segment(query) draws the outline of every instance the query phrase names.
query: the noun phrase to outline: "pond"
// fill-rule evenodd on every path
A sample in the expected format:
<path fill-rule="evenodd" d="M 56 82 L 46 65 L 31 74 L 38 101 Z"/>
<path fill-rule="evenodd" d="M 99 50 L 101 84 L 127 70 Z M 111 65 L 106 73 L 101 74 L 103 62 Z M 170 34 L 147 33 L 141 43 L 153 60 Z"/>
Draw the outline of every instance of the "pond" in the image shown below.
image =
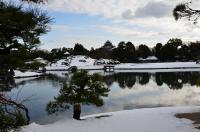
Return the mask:
<path fill-rule="evenodd" d="M 177 72 L 155 73 L 107 73 L 99 72 L 103 78 L 104 84 L 108 86 L 110 90 L 108 93 L 108 97 L 103 97 L 103 105 L 99 107 L 94 105 L 86 104 L 81 104 L 81 116 L 92 114 L 108 112 L 125 110 L 130 109 L 149 108 L 154 107 L 179 106 L 200 105 L 200 89 L 199 85 L 200 79 L 200 72 Z M 16 79 L 16 87 L 2 91 L 15 100 L 17 100 L 23 103 L 29 110 L 29 114 L 32 122 L 36 122 L 40 124 L 44 124 L 51 123 L 55 121 L 63 119 L 63 118 L 71 120 L 73 115 L 73 105 L 64 111 L 49 115 L 46 110 L 48 102 L 54 99 L 54 97 L 58 95 L 63 83 L 68 81 L 69 75 L 67 74 L 63 74 L 62 75 L 60 71 L 59 74 L 46 77 L 35 78 L 21 79 Z"/>

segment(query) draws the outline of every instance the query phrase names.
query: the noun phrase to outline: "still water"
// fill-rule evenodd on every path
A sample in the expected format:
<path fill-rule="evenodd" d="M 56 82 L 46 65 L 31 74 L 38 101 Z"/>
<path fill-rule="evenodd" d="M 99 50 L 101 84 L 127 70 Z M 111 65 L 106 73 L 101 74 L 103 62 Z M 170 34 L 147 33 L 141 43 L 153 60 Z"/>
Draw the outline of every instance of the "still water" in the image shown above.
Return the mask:
<path fill-rule="evenodd" d="M 117 111 L 130 109 L 143 108 L 157 107 L 172 106 L 179 106 L 200 105 L 200 72 L 178 72 L 156 73 L 111 73 L 109 74 L 101 72 L 100 74 L 103 76 L 103 81 L 109 88 L 108 97 L 103 97 L 104 104 L 100 107 L 88 104 L 82 104 L 82 111 L 81 116 L 105 112 Z M 73 105 L 64 111 L 54 114 L 49 115 L 46 110 L 47 105 L 49 101 L 54 99 L 54 97 L 58 95 L 59 91 L 63 84 L 69 80 L 69 75 L 60 73 L 58 75 L 54 75 L 46 77 L 23 79 L 16 79 L 16 87 L 3 92 L 13 99 L 23 103 L 29 110 L 29 114 L 32 122 L 36 122 L 40 124 L 44 124 L 51 123 L 58 120 L 65 118 L 71 120 L 73 112 Z"/>

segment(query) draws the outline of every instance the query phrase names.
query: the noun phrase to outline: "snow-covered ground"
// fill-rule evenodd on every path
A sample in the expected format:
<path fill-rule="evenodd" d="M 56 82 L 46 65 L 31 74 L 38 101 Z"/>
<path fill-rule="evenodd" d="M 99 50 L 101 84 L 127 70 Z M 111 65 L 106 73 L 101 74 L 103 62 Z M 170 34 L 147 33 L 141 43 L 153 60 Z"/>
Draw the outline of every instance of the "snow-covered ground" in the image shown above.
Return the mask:
<path fill-rule="evenodd" d="M 115 70 L 127 70 L 132 71 L 137 70 L 135 71 L 142 70 L 158 70 L 159 73 L 159 70 L 165 71 L 166 69 L 171 69 L 176 71 L 182 69 L 183 72 L 185 68 L 186 69 L 192 69 L 190 70 L 199 69 L 194 71 L 199 71 L 200 69 L 200 64 L 196 64 L 196 62 L 165 62 L 163 63 L 123 63 L 116 65 L 115 66 Z M 103 70 L 104 65 L 94 65 L 94 64 L 96 60 L 89 57 L 79 55 L 77 56 L 71 56 L 67 58 L 69 59 L 64 59 L 57 61 L 57 62 L 47 66 L 46 67 L 47 70 L 66 70 L 70 67 L 75 66 L 79 69 L 92 70 Z M 107 62 L 110 60 L 106 59 L 101 59 L 105 62 Z M 64 65 L 67 64 L 69 65 Z M 163 69 L 165 70 L 162 70 Z M 168 71 L 170 70 L 167 70 Z"/>
<path fill-rule="evenodd" d="M 115 72 L 159 72 L 164 72 L 181 71 L 179 72 L 188 71 L 200 71 L 200 64 L 196 64 L 196 62 L 167 62 L 163 63 L 123 63 L 116 65 L 115 66 Z M 50 64 L 49 64 L 45 67 L 47 71 L 67 71 L 69 67 L 75 66 L 79 69 L 92 70 L 103 70 L 104 65 L 94 65 L 94 64 L 96 60 L 89 57 L 78 55 L 80 56 L 71 56 L 67 58 L 69 59 L 62 59 L 57 61 L 57 62 Z M 28 72 L 22 72 L 18 70 L 15 70 L 15 78 L 26 77 L 40 76 L 42 74 L 41 73 L 26 71 Z M 103 59 L 103 61 L 107 62 L 110 60 L 106 59 Z"/>
<path fill-rule="evenodd" d="M 49 64 L 45 67 L 47 71 L 48 70 L 51 71 L 52 70 L 56 71 L 57 69 L 57 71 L 62 70 L 63 70 L 63 71 L 68 69 L 70 67 L 68 66 L 67 66 L 64 64 L 69 62 L 64 59 L 62 59 L 54 63 L 50 64 Z"/>
<path fill-rule="evenodd" d="M 133 110 L 129 110 L 117 112 L 105 113 L 83 117 L 81 118 L 85 120 L 78 121 L 76 120 L 61 120 L 52 124 L 44 125 L 39 125 L 35 123 L 33 123 L 27 126 L 23 127 L 21 131 L 24 132 L 132 132 L 187 132 L 199 132 L 192 123 L 192 121 L 184 119 L 179 119 L 174 116 L 176 113 L 195 112 L 199 111 L 200 107 L 195 107 L 190 106 L 192 107 L 171 107 L 155 108 L 139 109 Z"/>
<path fill-rule="evenodd" d="M 134 70 L 147 69 L 177 69 L 181 68 L 179 69 L 183 68 L 181 69 L 188 68 L 200 68 L 200 64 L 196 64 L 196 62 L 164 62 L 162 63 L 123 63 L 115 66 L 115 69 L 121 70 L 124 69 L 134 69 L 132 70 L 136 69 Z"/>
<path fill-rule="evenodd" d="M 196 64 L 196 62 L 166 62 L 164 63 L 123 63 L 116 65 L 115 66 L 115 72 L 175 72 L 180 71 L 178 72 L 191 71 L 200 71 L 200 64 Z M 94 64 L 96 60 L 89 57 L 78 55 L 80 56 L 72 56 L 67 58 L 69 59 L 62 59 L 57 61 L 57 62 L 50 64 L 49 64 L 45 67 L 47 71 L 67 71 L 71 66 L 75 66 L 79 69 L 92 70 L 103 70 L 104 65 L 94 65 Z M 15 78 L 32 77 L 43 75 L 41 73 L 26 71 L 27 72 L 22 72 L 18 70 L 15 70 Z M 106 62 L 110 61 L 107 59 L 106 59 L 102 59 Z"/>
<path fill-rule="evenodd" d="M 22 72 L 18 70 L 15 70 L 14 73 L 15 73 L 14 78 L 20 78 L 33 77 L 41 76 L 42 74 L 43 73 L 32 72 L 30 71 Z"/>
<path fill-rule="evenodd" d="M 74 56 L 71 61 L 70 66 L 75 66 L 79 69 L 84 69 L 88 70 L 86 69 L 90 70 L 97 69 L 95 70 L 99 69 L 103 69 L 103 65 L 94 65 L 95 59 L 89 58 L 91 57 L 81 56 Z"/>

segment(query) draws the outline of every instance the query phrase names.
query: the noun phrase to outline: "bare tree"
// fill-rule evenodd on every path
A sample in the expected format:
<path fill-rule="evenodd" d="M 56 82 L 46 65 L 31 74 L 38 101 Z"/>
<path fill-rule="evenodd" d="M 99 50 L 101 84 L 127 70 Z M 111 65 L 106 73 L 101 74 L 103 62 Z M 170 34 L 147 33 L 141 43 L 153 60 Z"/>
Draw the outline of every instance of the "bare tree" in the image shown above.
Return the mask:
<path fill-rule="evenodd" d="M 4 131 L 6 132 L 11 130 L 16 129 L 20 126 L 24 125 L 28 125 L 30 121 L 29 112 L 29 111 L 26 107 L 26 106 L 21 103 L 18 102 L 13 100 L 4 94 L 0 93 L 0 124 L 0 130 Z"/>
<path fill-rule="evenodd" d="M 0 94 L 0 104 L 9 105 L 17 107 L 17 108 L 22 110 L 25 111 L 27 120 L 26 123 L 29 124 L 30 120 L 29 113 L 28 115 L 29 111 L 28 110 L 23 104 L 19 103 L 16 102 L 7 97 L 6 97 L 2 94 Z"/>

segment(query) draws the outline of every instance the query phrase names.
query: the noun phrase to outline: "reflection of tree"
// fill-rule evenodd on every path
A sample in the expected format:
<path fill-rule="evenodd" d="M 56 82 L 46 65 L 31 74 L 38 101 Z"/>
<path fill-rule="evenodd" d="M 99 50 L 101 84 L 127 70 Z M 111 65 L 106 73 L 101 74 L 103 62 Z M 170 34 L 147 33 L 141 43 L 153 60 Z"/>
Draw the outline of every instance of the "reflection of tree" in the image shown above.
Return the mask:
<path fill-rule="evenodd" d="M 190 76 L 191 76 L 190 73 L 186 72 L 182 72 L 184 73 L 179 73 L 179 78 L 182 82 L 184 84 L 188 83 Z"/>
<path fill-rule="evenodd" d="M 116 76 L 118 83 L 121 88 L 125 88 L 126 86 L 125 80 L 126 76 L 124 76 L 124 73 L 118 73 Z"/>
<path fill-rule="evenodd" d="M 126 78 L 126 84 L 128 88 L 132 88 L 135 84 L 136 80 L 136 75 L 135 74 L 131 74 L 129 73 Z"/>
<path fill-rule="evenodd" d="M 189 82 L 191 85 L 192 86 L 196 85 L 197 80 L 200 76 L 200 74 L 196 72 L 191 72 L 190 75 Z"/>
<path fill-rule="evenodd" d="M 53 87 L 59 87 L 59 84 L 61 84 L 65 82 L 67 82 L 65 81 L 69 79 L 68 78 L 64 78 L 56 76 L 57 75 L 50 74 L 50 75 L 42 77 L 41 77 L 34 79 L 36 81 L 42 83 L 45 81 L 47 81 L 51 84 L 52 84 Z"/>
<path fill-rule="evenodd" d="M 197 80 L 200 76 L 200 74 L 197 72 L 174 72 L 170 73 L 156 73 L 156 81 L 158 86 L 159 84 L 159 83 L 163 82 L 168 85 L 170 89 L 180 89 L 184 86 L 182 85 L 188 83 L 192 86 L 195 85 L 197 85 Z"/>
<path fill-rule="evenodd" d="M 60 93 L 56 98 L 55 96 L 55 100 L 50 102 L 49 103 L 47 106 L 47 110 L 49 114 L 51 114 L 61 110 L 66 110 L 64 109 L 69 108 L 69 104 L 74 105 L 74 113 L 73 118 L 78 119 L 79 121 L 80 117 L 81 109 L 81 105 L 79 104 L 92 104 L 98 106 L 102 106 L 103 104 L 103 99 L 100 97 L 104 97 L 108 96 L 107 93 L 109 90 L 110 89 L 106 88 L 102 82 L 102 77 L 97 74 L 90 75 L 85 71 L 78 71 L 73 74 L 69 83 L 70 84 L 63 84 L 65 85 L 61 88 Z"/>
<path fill-rule="evenodd" d="M 178 77 L 177 73 L 164 73 L 162 77 L 163 82 L 167 84 L 168 85 L 170 89 L 181 89 L 183 86 L 182 81 L 181 83 L 178 79 Z"/>
<path fill-rule="evenodd" d="M 122 88 L 129 87 L 127 88 L 132 88 L 134 85 L 136 81 L 136 75 L 132 73 L 119 73 L 115 75 L 116 79 L 116 81 L 118 81 L 120 87 Z"/>
<path fill-rule="evenodd" d="M 165 72 L 163 73 L 157 73 L 153 74 L 145 73 L 117 73 L 113 75 L 105 76 L 104 79 L 105 83 L 106 81 L 107 86 L 111 86 L 107 83 L 111 84 L 115 81 L 118 82 L 119 86 L 122 88 L 127 88 L 125 87 L 131 88 L 135 85 L 137 77 L 139 84 L 143 85 L 148 84 L 150 79 L 151 75 L 154 76 L 156 84 L 159 86 L 162 86 L 164 82 L 170 89 L 180 89 L 184 86 L 182 85 L 187 83 L 193 86 L 193 85 L 197 85 L 197 81 L 200 76 L 200 73 L 196 72 Z"/>
<path fill-rule="evenodd" d="M 13 77 L 12 79 L 6 80 L 0 80 L 0 91 L 10 91 L 11 90 L 14 85 L 15 87 L 15 82 Z"/>
<path fill-rule="evenodd" d="M 155 80 L 158 86 L 162 86 L 163 84 L 162 77 L 162 73 L 156 73 L 155 76 Z"/>
<path fill-rule="evenodd" d="M 148 84 L 149 80 L 151 75 L 148 73 L 143 73 L 138 75 L 139 81 L 140 84 L 143 85 Z"/>
<path fill-rule="evenodd" d="M 199 88 L 200 86 L 200 76 L 196 81 L 196 84 Z"/>
<path fill-rule="evenodd" d="M 13 79 L 14 73 L 14 72 L 15 71 L 11 70 L 7 72 L 6 70 L 2 70 L 1 68 L 0 73 L 0 91 L 10 91 L 10 90 L 15 84 L 14 77 Z"/>
<path fill-rule="evenodd" d="M 0 94 L 0 126 L 0 130 L 4 132 L 6 132 L 12 129 L 14 129 L 20 126 L 26 125 L 29 124 L 30 119 L 28 114 L 28 110 L 23 104 L 19 103 L 18 103 L 14 101 L 2 94 Z"/>
<path fill-rule="evenodd" d="M 112 85 L 115 80 L 114 76 L 112 75 L 107 75 L 109 76 L 104 76 L 103 79 L 104 83 L 105 82 L 108 87 L 110 87 Z"/>
<path fill-rule="evenodd" d="M 161 78 L 163 82 L 167 84 L 170 87 L 168 88 L 175 89 L 181 89 L 183 86 L 183 84 L 187 84 L 187 83 L 191 85 L 191 86 L 198 85 L 198 79 L 200 76 L 199 72 L 174 72 L 172 73 L 160 73 Z"/>

